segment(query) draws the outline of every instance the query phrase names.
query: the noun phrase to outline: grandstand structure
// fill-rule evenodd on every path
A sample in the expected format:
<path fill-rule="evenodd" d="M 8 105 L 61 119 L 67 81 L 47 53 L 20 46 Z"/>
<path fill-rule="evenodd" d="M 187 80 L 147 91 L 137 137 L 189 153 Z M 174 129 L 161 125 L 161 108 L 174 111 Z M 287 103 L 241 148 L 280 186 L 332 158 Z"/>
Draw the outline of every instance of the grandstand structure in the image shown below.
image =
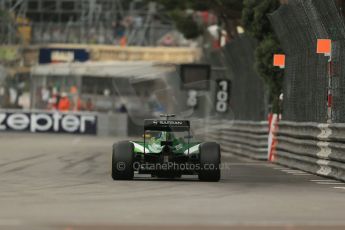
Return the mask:
<path fill-rule="evenodd" d="M 117 111 L 115 104 L 121 102 L 114 89 L 124 79 L 131 82 L 136 82 L 136 89 L 140 95 L 146 96 L 153 90 L 148 90 L 148 86 L 158 85 L 176 78 L 176 65 L 183 63 L 191 63 L 199 61 L 202 53 L 199 48 L 190 45 L 175 28 L 172 21 L 155 1 L 150 2 L 145 0 L 0 0 L 0 64 L 5 66 L 6 88 L 11 88 L 17 92 L 17 97 L 26 97 L 30 99 L 30 103 L 19 105 L 19 99 L 12 103 L 7 95 L 1 106 L 11 108 L 46 109 L 46 100 L 42 100 L 43 91 L 69 93 L 71 88 L 76 87 L 78 91 L 78 96 L 85 101 L 90 100 L 94 103 L 94 111 Z M 120 70 L 119 66 L 127 66 Z M 102 71 L 108 68 L 108 72 Z"/>
<path fill-rule="evenodd" d="M 17 28 L 15 18 L 13 12 L 13 7 L 17 7 L 14 5 L 8 5 L 7 6 L 6 1 L 0 1 L 0 44 L 3 45 L 13 45 L 18 44 L 21 42 L 20 38 L 17 33 Z"/>
<path fill-rule="evenodd" d="M 36 44 L 59 43 L 112 44 L 124 45 L 147 46 L 155 46 L 158 40 L 166 34 L 174 29 L 173 23 L 170 19 L 160 12 L 159 7 L 155 2 L 147 3 L 147 1 L 139 0 L 128 1 L 126 0 L 0 0 L 1 16 L 0 27 L 3 35 L 0 42 L 9 44 L 18 43 L 18 28 L 26 26 L 25 30 L 19 33 L 20 37 L 24 37 L 27 43 Z"/>

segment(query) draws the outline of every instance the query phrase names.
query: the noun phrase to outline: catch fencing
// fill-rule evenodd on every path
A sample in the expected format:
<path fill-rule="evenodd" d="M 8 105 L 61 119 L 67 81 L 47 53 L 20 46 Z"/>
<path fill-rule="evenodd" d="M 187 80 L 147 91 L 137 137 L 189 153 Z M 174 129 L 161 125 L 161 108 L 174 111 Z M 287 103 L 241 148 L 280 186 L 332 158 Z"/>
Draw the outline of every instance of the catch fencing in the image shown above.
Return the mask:
<path fill-rule="evenodd" d="M 332 63 L 331 68 L 333 97 L 332 114 L 332 122 L 345 122 L 345 72 L 345 27 L 342 18 L 339 13 L 334 0 L 289 0 L 288 4 L 284 4 L 276 11 L 269 16 L 271 22 L 287 56 L 285 70 L 283 92 L 284 92 L 283 111 L 283 119 L 291 121 L 304 122 L 310 121 L 315 122 L 326 122 L 327 118 L 328 64 L 328 58 L 316 53 L 316 49 L 317 39 L 332 39 Z"/>
<path fill-rule="evenodd" d="M 231 101 L 231 105 L 233 109 L 236 120 L 244 120 L 257 121 L 266 120 L 267 114 L 267 110 L 266 110 L 268 102 L 267 92 L 265 89 L 264 83 L 261 77 L 257 73 L 254 67 L 255 58 L 254 54 L 257 44 L 255 40 L 246 36 L 242 36 L 224 47 L 224 56 L 226 64 L 233 76 L 233 83 Z"/>
<path fill-rule="evenodd" d="M 229 79 L 232 83 L 230 101 L 230 106 L 234 117 L 224 117 L 224 119 L 248 120 L 257 121 L 266 120 L 268 99 L 264 84 L 262 79 L 255 70 L 254 65 L 254 54 L 257 43 L 254 39 L 246 35 L 242 35 L 234 40 L 218 51 L 206 52 L 204 56 L 207 63 L 211 64 L 214 69 L 220 69 L 224 71 L 212 71 L 212 79 L 223 78 Z"/>

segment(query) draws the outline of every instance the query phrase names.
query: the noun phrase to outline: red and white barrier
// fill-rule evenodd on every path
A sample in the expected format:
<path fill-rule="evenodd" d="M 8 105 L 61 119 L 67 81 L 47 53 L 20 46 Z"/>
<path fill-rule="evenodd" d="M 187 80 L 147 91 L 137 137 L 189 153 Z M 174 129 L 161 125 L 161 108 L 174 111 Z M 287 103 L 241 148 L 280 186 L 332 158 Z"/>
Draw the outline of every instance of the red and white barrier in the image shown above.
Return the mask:
<path fill-rule="evenodd" d="M 267 156 L 268 161 L 273 162 L 275 158 L 276 147 L 278 142 L 277 139 L 276 135 L 278 128 L 279 115 L 278 114 L 274 114 L 270 113 L 268 117 L 269 126 L 268 145 L 268 158 Z"/>

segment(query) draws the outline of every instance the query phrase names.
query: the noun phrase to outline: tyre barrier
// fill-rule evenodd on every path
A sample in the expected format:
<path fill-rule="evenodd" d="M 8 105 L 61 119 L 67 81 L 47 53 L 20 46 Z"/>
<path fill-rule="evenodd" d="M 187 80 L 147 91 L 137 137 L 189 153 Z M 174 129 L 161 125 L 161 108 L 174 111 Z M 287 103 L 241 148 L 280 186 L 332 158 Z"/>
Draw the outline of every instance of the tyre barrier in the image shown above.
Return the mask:
<path fill-rule="evenodd" d="M 279 123 L 279 128 L 276 134 L 278 139 L 278 143 L 275 154 L 275 163 L 281 164 L 292 168 L 296 168 L 304 171 L 345 181 L 345 124 L 329 124 L 307 123 L 300 123 L 281 121 Z"/>
<path fill-rule="evenodd" d="M 202 127 L 195 132 L 199 138 L 205 140 L 218 142 L 221 146 L 223 156 L 227 153 L 238 155 L 261 160 L 267 160 L 268 129 L 268 122 L 235 121 L 209 121 L 202 124 L 198 123 L 197 127 Z"/>

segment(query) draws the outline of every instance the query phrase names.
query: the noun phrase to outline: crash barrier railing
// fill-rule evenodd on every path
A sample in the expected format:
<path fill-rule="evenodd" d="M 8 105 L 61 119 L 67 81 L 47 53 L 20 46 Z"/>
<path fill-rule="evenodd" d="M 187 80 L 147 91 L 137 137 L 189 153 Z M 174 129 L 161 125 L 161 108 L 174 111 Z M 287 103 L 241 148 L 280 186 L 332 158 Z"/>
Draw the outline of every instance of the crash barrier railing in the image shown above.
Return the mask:
<path fill-rule="evenodd" d="M 268 122 L 236 121 L 209 121 L 204 123 L 192 124 L 192 128 L 194 124 L 197 128 L 194 133 L 200 138 L 206 141 L 214 141 L 218 142 L 221 146 L 222 150 L 222 154 L 225 155 L 229 153 L 262 160 L 267 160 L 268 127 Z"/>
<path fill-rule="evenodd" d="M 273 162 L 283 165 L 323 176 L 326 176 L 345 181 L 345 124 L 298 123 L 294 122 L 280 121 L 279 126 L 275 134 L 278 143 L 274 149 L 273 158 Z M 194 133 L 199 137 L 206 141 L 217 141 L 221 146 L 223 155 L 230 153 L 263 160 L 267 160 L 268 126 L 268 122 L 228 121 L 216 121 L 200 122 L 195 123 L 197 128 Z"/>
<path fill-rule="evenodd" d="M 274 155 L 274 162 L 293 168 L 297 168 L 308 172 L 345 181 L 345 124 L 329 124 L 307 123 L 301 123 L 281 121 L 276 135 L 278 140 L 278 144 Z"/>

